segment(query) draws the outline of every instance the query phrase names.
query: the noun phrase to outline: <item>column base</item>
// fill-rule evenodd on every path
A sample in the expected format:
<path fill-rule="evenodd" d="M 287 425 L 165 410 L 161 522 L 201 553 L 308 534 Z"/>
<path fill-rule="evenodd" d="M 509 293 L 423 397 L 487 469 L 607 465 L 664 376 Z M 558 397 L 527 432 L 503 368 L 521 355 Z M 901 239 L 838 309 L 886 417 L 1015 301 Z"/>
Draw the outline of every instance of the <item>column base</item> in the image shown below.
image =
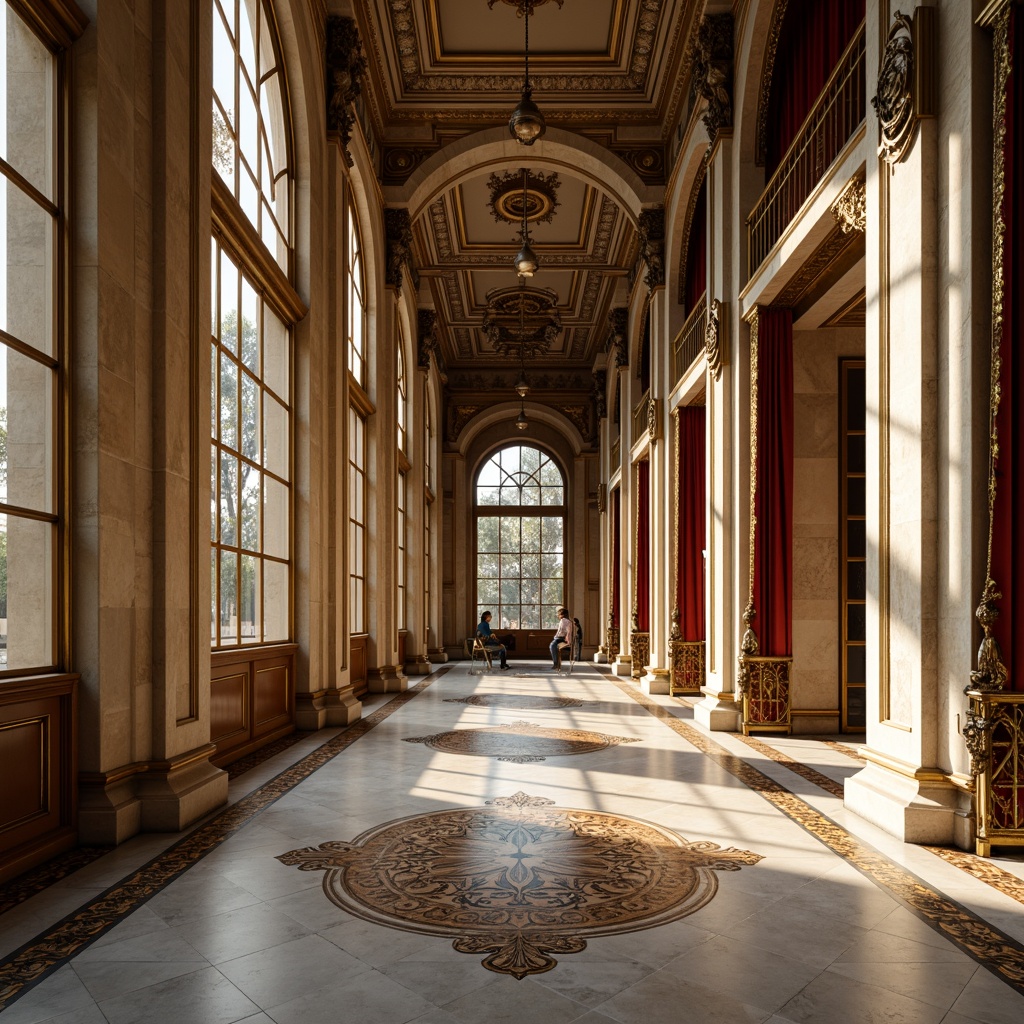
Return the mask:
<path fill-rule="evenodd" d="M 449 657 L 444 648 L 436 648 L 428 651 L 428 659 L 432 664 L 443 663 L 447 663 Z"/>
<path fill-rule="evenodd" d="M 425 675 L 430 673 L 431 669 L 431 664 L 425 655 L 405 662 L 403 669 L 407 675 Z"/>
<path fill-rule="evenodd" d="M 602 644 L 596 651 L 593 659 L 594 663 L 601 664 L 606 664 L 609 660 L 606 648 Z"/>
<path fill-rule="evenodd" d="M 141 824 L 141 805 L 135 791 L 135 775 L 131 765 L 128 776 L 117 778 L 114 773 L 84 773 L 80 777 L 78 807 L 78 836 L 80 844 L 106 846 L 116 845 L 139 833 Z"/>
<path fill-rule="evenodd" d="M 358 720 L 362 713 L 362 705 L 350 687 L 339 690 L 328 690 L 296 695 L 296 728 L 302 731 L 315 731 L 327 727 L 347 726 Z"/>
<path fill-rule="evenodd" d="M 919 768 L 875 751 L 865 751 L 869 764 L 845 783 L 844 807 L 904 842 L 922 844 L 952 844 L 958 832 L 963 832 L 963 823 L 958 823 L 959 792 L 939 769 Z"/>
<path fill-rule="evenodd" d="M 405 691 L 408 687 L 408 679 L 404 674 L 399 666 L 387 665 L 371 670 L 368 681 L 370 693 L 392 693 Z"/>
<path fill-rule="evenodd" d="M 630 676 L 632 669 L 632 660 L 630 656 L 626 655 L 618 655 L 612 665 L 612 673 L 617 676 Z"/>
<path fill-rule="evenodd" d="M 646 672 L 638 681 L 640 690 L 644 693 L 650 695 L 669 695 L 671 691 L 671 679 L 669 669 L 655 668 L 648 666 Z"/>
<path fill-rule="evenodd" d="M 703 689 L 704 699 L 694 705 L 694 722 L 712 731 L 740 732 L 742 728 L 742 718 L 741 705 L 734 701 L 732 693 L 721 693 Z"/>
<path fill-rule="evenodd" d="M 152 764 L 147 772 L 139 776 L 138 793 L 141 804 L 141 826 L 144 831 L 177 832 L 227 801 L 229 774 L 210 763 L 209 759 L 215 752 L 214 744 L 210 745 L 183 758 Z"/>

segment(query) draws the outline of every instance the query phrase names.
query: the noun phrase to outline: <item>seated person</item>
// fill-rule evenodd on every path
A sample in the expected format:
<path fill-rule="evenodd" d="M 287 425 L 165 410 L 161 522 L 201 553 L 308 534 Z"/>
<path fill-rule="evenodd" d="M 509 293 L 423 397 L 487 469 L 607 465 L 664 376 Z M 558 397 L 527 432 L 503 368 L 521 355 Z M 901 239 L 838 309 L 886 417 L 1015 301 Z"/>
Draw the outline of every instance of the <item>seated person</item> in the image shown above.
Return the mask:
<path fill-rule="evenodd" d="M 560 649 L 571 647 L 573 627 L 566 608 L 560 607 L 557 611 L 559 620 L 555 635 L 549 647 L 553 662 L 552 669 L 557 670 L 560 666 Z"/>
<path fill-rule="evenodd" d="M 583 636 L 581 623 L 578 618 L 573 617 L 573 661 L 582 661 L 582 654 Z"/>
<path fill-rule="evenodd" d="M 484 611 L 481 616 L 481 620 L 477 627 L 477 636 L 481 637 L 485 646 L 492 652 L 498 651 L 500 658 L 500 666 L 503 671 L 508 669 L 505 646 L 498 642 L 497 638 L 493 636 L 490 624 L 492 616 L 491 611 Z"/>

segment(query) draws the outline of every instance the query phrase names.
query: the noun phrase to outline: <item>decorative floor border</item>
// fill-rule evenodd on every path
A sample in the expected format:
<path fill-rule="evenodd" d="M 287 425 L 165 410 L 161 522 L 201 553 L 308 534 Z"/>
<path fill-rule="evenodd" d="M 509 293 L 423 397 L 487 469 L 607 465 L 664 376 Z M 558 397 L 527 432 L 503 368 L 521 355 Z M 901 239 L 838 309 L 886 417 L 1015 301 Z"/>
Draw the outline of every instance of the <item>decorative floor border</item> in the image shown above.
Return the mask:
<path fill-rule="evenodd" d="M 135 871 L 83 905 L 0 961 L 0 1012 L 125 918 L 250 822 L 255 817 L 404 706 L 454 666 L 443 666 L 325 743 L 209 821 L 201 825 Z"/>
<path fill-rule="evenodd" d="M 729 773 L 760 795 L 838 856 L 854 867 L 922 920 L 1016 991 L 1024 995 L 1024 945 L 958 903 L 933 889 L 920 878 L 862 842 L 777 782 L 669 711 L 633 686 L 609 675 L 612 682 L 623 692 Z M 802 764 L 801 767 L 833 785 L 834 781 Z M 774 760 L 787 757 L 768 747 Z M 756 739 L 754 744 L 767 745 Z"/>
<path fill-rule="evenodd" d="M 81 846 L 51 858 L 37 867 L 23 873 L 9 882 L 0 885 L 0 916 L 6 913 L 114 849 L 112 846 L 85 847 Z"/>

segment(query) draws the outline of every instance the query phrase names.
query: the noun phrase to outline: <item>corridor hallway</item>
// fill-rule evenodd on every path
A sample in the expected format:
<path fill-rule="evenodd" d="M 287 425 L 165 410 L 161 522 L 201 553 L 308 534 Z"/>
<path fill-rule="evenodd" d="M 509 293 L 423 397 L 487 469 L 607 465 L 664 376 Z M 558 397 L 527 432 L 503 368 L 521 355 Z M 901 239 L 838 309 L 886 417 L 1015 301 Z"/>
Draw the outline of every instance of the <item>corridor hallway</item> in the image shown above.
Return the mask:
<path fill-rule="evenodd" d="M 12 907 L 27 884 L 2 887 L 0 999 L 4 1024 L 179 1022 L 407 1022 L 644 1022 L 921 1022 L 1019 1024 L 1024 1016 L 1024 858 L 980 860 L 969 855 L 903 844 L 843 809 L 841 783 L 861 766 L 856 746 L 802 737 L 750 738 L 701 730 L 683 700 L 652 696 L 592 665 L 578 665 L 570 676 L 518 660 L 509 672 L 472 675 L 467 661 L 445 666 L 402 694 L 368 697 L 364 718 L 347 728 L 308 734 L 232 779 L 229 804 L 179 836 L 140 835 Z"/>

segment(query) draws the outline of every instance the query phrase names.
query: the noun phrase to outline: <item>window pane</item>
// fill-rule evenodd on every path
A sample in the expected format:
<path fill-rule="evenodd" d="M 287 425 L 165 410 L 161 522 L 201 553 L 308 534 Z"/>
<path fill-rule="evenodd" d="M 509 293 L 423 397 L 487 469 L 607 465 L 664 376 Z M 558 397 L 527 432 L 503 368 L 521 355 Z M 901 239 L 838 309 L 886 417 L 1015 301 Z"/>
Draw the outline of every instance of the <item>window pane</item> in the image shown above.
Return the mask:
<path fill-rule="evenodd" d="M 0 343 L 0 428 L 5 444 L 0 449 L 0 500 L 37 511 L 54 512 L 52 451 L 54 374 L 50 369 Z"/>
<path fill-rule="evenodd" d="M 260 620 L 261 615 L 260 592 L 260 559 L 251 555 L 242 555 L 241 560 L 241 592 L 239 604 L 240 610 L 240 638 L 242 643 L 258 643 L 262 640 Z"/>
<path fill-rule="evenodd" d="M 55 524 L 9 516 L 0 517 L 0 629 L 0 668 L 17 669 L 53 666 L 56 662 L 53 640 L 53 552 Z"/>
<path fill-rule="evenodd" d="M 286 559 L 289 555 L 288 526 L 288 488 L 270 477 L 264 477 L 264 552 L 269 555 Z"/>
<path fill-rule="evenodd" d="M 289 350 L 287 329 L 283 323 L 269 307 L 264 304 L 263 315 L 263 352 L 264 382 L 278 397 L 287 402 L 289 398 L 288 354 Z"/>
<path fill-rule="evenodd" d="M 263 455 L 263 464 L 269 471 L 287 479 L 289 474 L 288 411 L 275 399 L 269 395 L 264 395 L 263 414 L 264 418 Z"/>
<path fill-rule="evenodd" d="M 223 550 L 220 553 L 220 639 L 222 644 L 232 643 L 238 641 L 237 594 L 237 557 L 234 552 Z"/>
<path fill-rule="evenodd" d="M 258 443 L 259 416 L 258 411 L 258 383 L 247 373 L 243 371 L 241 377 L 242 388 L 240 405 L 241 427 L 242 432 L 241 443 L 241 453 L 248 459 L 255 461 L 259 460 Z"/>
<path fill-rule="evenodd" d="M 261 473 L 243 463 L 241 467 L 242 483 L 240 512 L 241 526 L 240 546 L 249 551 L 260 551 L 260 529 L 259 525 L 260 505 L 260 485 Z"/>
<path fill-rule="evenodd" d="M 220 461 L 220 543 L 231 545 L 237 545 L 237 522 L 239 490 L 238 485 L 238 459 L 221 451 Z"/>
<path fill-rule="evenodd" d="M 227 349 L 237 355 L 237 344 L 239 272 L 236 266 L 223 252 L 221 256 L 220 307 L 220 342 Z"/>
<path fill-rule="evenodd" d="M 0 326 L 18 339 L 49 355 L 53 354 L 52 324 L 54 283 L 52 274 L 55 219 L 11 182 L 3 179 L 3 191 L 0 195 L 0 202 L 6 203 L 6 260 L 1 264 L 7 277 L 1 284 L 7 297 Z"/>
<path fill-rule="evenodd" d="M 290 636 L 289 622 L 289 576 L 287 563 L 264 560 L 263 589 L 263 638 L 265 642 L 276 642 L 288 640 Z"/>

